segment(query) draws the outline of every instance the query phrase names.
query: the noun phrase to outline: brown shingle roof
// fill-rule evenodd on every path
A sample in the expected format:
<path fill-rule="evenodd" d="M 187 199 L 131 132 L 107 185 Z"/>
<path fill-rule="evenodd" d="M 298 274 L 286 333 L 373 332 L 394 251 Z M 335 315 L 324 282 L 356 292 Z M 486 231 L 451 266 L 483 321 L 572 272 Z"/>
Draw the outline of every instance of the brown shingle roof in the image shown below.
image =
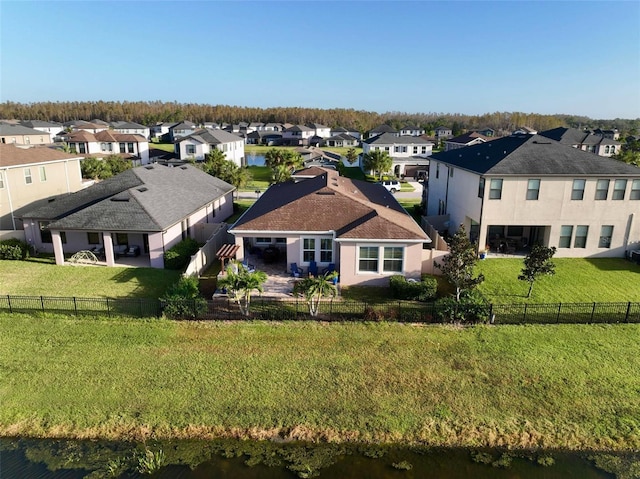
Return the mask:
<path fill-rule="evenodd" d="M 36 146 L 28 148 L 24 148 L 10 144 L 0 144 L 0 167 L 7 167 L 46 162 L 50 162 L 84 157 L 76 154 L 69 154 L 62 151 L 46 147 L 42 147 Z"/>
<path fill-rule="evenodd" d="M 327 171 L 320 175 L 298 183 L 290 182 L 272 185 L 256 202 L 231 228 L 236 231 L 276 231 L 280 232 L 317 231 L 336 231 L 336 238 L 355 239 L 376 239 L 421 240 L 428 241 L 428 236 L 398 203 L 391 193 L 387 192 L 382 186 L 338 176 L 337 172 Z"/>

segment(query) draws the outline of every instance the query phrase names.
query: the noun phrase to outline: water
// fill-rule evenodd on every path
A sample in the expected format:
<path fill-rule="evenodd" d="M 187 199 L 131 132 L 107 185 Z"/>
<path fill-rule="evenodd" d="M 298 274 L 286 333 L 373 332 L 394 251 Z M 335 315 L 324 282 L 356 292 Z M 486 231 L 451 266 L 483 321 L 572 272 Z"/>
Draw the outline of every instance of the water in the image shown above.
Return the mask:
<path fill-rule="evenodd" d="M 86 479 L 112 478 L 129 479 L 146 477 L 153 467 L 153 460 L 145 462 L 145 458 L 163 457 L 163 466 L 155 470 L 153 477 L 165 479 L 203 479 L 207 478 L 262 479 L 290 479 L 310 477 L 354 479 L 358 478 L 383 479 L 399 478 L 450 479 L 474 478 L 479 479 L 608 479 L 617 477 L 596 467 L 587 453 L 548 452 L 543 453 L 490 450 L 394 448 L 390 447 L 323 444 L 317 445 L 247 441 L 170 441 L 139 444 L 97 441 L 20 440 L 0 439 L 0 479 Z M 617 463 L 620 478 L 640 462 L 640 455 L 601 456 L 600 462 Z M 539 462 L 554 462 L 544 467 Z"/>
<path fill-rule="evenodd" d="M 247 162 L 247 166 L 265 166 L 265 155 L 248 154 L 246 157 Z"/>

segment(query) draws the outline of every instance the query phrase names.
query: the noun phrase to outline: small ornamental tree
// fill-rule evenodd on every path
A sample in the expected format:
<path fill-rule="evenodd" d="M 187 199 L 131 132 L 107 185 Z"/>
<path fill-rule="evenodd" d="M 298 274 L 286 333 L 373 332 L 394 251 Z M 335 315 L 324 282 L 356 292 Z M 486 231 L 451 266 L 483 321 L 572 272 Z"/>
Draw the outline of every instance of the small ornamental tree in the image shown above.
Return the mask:
<path fill-rule="evenodd" d="M 263 284 L 267 281 L 268 277 L 266 273 L 258 270 L 250 272 L 238 261 L 232 261 L 227 268 L 226 274 L 218 279 L 218 286 L 226 289 L 229 297 L 238 303 L 241 313 L 245 316 L 249 315 L 250 302 L 253 291 L 263 292 Z"/>
<path fill-rule="evenodd" d="M 460 225 L 459 229 L 451 239 L 449 243 L 449 254 L 443 258 L 441 263 L 434 262 L 434 266 L 442 271 L 444 277 L 454 286 L 456 291 L 455 296 L 458 303 L 460 300 L 460 296 L 462 292 L 471 290 L 484 281 L 484 275 L 479 275 L 474 278 L 474 268 L 478 260 L 474 245 L 472 245 L 466 234 L 464 226 Z"/>
<path fill-rule="evenodd" d="M 316 317 L 318 313 L 320 301 L 322 297 L 329 296 L 335 297 L 337 294 L 337 286 L 334 284 L 338 274 L 336 271 L 313 277 L 308 277 L 296 282 L 293 291 L 296 296 L 300 295 L 304 296 L 309 307 L 310 316 Z"/>
<path fill-rule="evenodd" d="M 349 164 L 352 165 L 355 163 L 358 158 L 358 155 L 355 149 L 356 148 L 349 148 L 347 151 L 345 156 Z"/>
<path fill-rule="evenodd" d="M 551 260 L 556 251 L 556 247 L 549 247 L 538 245 L 534 245 L 529 253 L 524 260 L 524 266 L 521 273 L 518 277 L 519 280 L 526 281 L 529 283 L 529 288 L 527 298 L 530 298 L 534 283 L 539 276 L 546 275 L 555 275 L 555 265 Z"/>

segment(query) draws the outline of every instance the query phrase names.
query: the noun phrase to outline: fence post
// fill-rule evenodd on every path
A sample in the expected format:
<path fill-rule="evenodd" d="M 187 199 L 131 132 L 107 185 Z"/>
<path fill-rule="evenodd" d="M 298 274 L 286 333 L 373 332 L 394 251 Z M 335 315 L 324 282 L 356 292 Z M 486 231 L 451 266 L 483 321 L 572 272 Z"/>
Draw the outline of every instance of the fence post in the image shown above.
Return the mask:
<path fill-rule="evenodd" d="M 628 323 L 628 321 L 631 309 L 631 304 L 633 304 L 629 301 L 627 304 L 627 308 L 625 318 L 625 323 Z"/>
<path fill-rule="evenodd" d="M 12 311 L 12 307 L 11 302 L 10 295 L 7 295 L 8 304 L 10 313 L 14 312 Z"/>
<path fill-rule="evenodd" d="M 40 296 L 41 304 L 42 311 L 44 314 L 45 310 L 43 296 Z"/>
<path fill-rule="evenodd" d="M 330 307 L 329 318 L 331 322 L 333 318 L 332 316 L 332 312 L 333 300 L 335 299 L 331 298 L 330 301 Z"/>
<path fill-rule="evenodd" d="M 598 303 L 594 302 L 593 303 L 591 317 L 591 321 L 593 324 L 593 321 L 595 313 L 596 305 Z"/>
<path fill-rule="evenodd" d="M 556 323 L 559 323 L 561 309 L 562 303 L 559 303 L 558 305 L 558 309 Z"/>
<path fill-rule="evenodd" d="M 528 304 L 529 303 L 524 303 L 523 319 L 523 323 L 526 323 L 527 308 Z"/>
<path fill-rule="evenodd" d="M 140 317 L 142 317 L 144 316 L 143 309 L 143 299 L 141 298 L 139 298 L 139 303 Z"/>
<path fill-rule="evenodd" d="M 74 311 L 74 313 L 77 317 L 78 313 L 77 310 L 77 306 L 76 297 L 73 297 Z"/>
<path fill-rule="evenodd" d="M 490 303 L 489 308 L 489 314 L 490 324 L 494 324 L 495 320 L 495 318 L 493 315 L 493 303 Z"/>
<path fill-rule="evenodd" d="M 108 317 L 110 317 L 110 313 L 109 298 L 106 298 L 106 302 Z"/>

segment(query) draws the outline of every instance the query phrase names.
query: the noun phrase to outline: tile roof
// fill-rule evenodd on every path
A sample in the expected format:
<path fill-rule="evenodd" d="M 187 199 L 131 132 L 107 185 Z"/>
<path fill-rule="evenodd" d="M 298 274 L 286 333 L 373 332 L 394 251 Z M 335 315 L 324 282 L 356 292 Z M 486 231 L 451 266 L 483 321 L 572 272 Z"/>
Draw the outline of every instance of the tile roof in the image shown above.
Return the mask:
<path fill-rule="evenodd" d="M 336 171 L 328 170 L 317 176 L 296 183 L 291 181 L 272 185 L 232 227 L 231 232 L 257 231 L 298 232 L 335 231 L 337 239 L 365 239 L 421 241 L 429 242 L 428 236 L 397 202 L 393 195 L 380 185 L 340 177 Z"/>
<path fill-rule="evenodd" d="M 191 165 L 172 167 L 153 165 L 147 165 L 126 171 L 78 192 L 65 196 L 32 211 L 26 213 L 22 216 L 53 221 L 49 227 L 62 230 L 119 231 L 147 231 L 152 232 L 163 231 L 208 204 L 232 191 L 234 187 L 217 178 L 211 176 Z"/>
<path fill-rule="evenodd" d="M 435 154 L 430 157 L 432 161 L 439 161 L 480 174 L 515 176 L 529 175 L 544 176 L 588 176 L 593 175 L 636 176 L 640 177 L 640 168 L 615 160 L 577 149 L 540 135 L 530 135 L 524 134 L 500 138 L 481 144 Z"/>
<path fill-rule="evenodd" d="M 0 167 L 6 167 L 46 162 L 51 162 L 69 159 L 80 159 L 84 157 L 76 154 L 69 154 L 62 151 L 44 146 L 35 146 L 26 148 L 12 144 L 0 144 Z"/>

